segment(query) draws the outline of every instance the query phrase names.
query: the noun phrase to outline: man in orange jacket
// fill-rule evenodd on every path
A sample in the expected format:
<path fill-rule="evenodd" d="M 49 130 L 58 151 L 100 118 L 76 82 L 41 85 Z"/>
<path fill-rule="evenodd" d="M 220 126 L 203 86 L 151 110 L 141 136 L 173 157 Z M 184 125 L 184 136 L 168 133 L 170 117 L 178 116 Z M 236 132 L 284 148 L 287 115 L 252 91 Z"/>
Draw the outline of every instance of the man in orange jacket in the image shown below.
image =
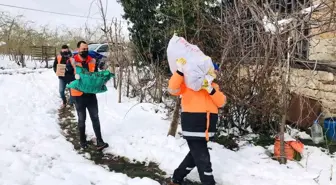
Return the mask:
<path fill-rule="evenodd" d="M 88 144 L 86 138 L 85 130 L 86 126 L 85 127 L 86 115 L 86 109 L 88 110 L 96 137 L 97 141 L 97 150 L 101 150 L 108 147 L 108 144 L 103 141 L 101 133 L 100 122 L 98 112 L 98 103 L 97 98 L 95 94 L 84 93 L 80 91 L 75 89 L 71 89 L 71 95 L 73 96 L 78 117 L 78 124 L 80 140 L 81 147 L 84 149 L 88 147 Z M 81 41 L 77 43 L 78 53 L 71 59 L 71 63 L 75 70 L 77 65 L 78 66 L 85 68 L 90 72 L 95 72 L 96 68 L 96 60 L 88 55 L 88 46 L 85 41 Z M 78 75 L 79 74 L 75 74 L 76 79 L 80 79 Z"/>
<path fill-rule="evenodd" d="M 207 143 L 209 140 L 214 138 L 216 131 L 216 126 L 218 118 L 218 109 L 226 104 L 226 97 L 220 90 L 218 85 L 210 81 L 204 80 L 202 90 L 198 91 L 194 91 L 188 88 L 184 82 L 183 66 L 187 61 L 182 58 L 177 61 L 177 71 L 172 76 L 169 81 L 169 85 L 168 89 L 171 94 L 177 96 L 181 96 L 182 100 L 181 101 L 182 110 L 181 117 L 181 123 L 183 136 L 187 142 L 190 150 L 189 152 L 179 166 L 174 172 L 171 185 L 181 185 L 184 179 L 191 171 L 195 167 L 197 167 L 201 181 L 203 185 L 216 185 L 212 172 L 212 169 L 210 159 L 210 155 L 207 147 Z"/>

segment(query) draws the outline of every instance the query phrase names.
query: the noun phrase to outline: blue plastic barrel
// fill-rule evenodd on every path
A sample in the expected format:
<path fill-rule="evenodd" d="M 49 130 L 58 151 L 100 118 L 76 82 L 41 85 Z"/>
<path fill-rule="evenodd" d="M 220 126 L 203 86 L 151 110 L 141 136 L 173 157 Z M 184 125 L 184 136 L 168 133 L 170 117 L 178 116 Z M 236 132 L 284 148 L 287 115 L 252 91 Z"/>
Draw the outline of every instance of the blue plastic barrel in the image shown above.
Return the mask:
<path fill-rule="evenodd" d="M 326 132 L 325 135 L 326 133 L 327 138 L 331 140 L 336 141 L 336 117 L 332 117 L 330 118 L 326 118 L 324 121 L 324 128 Z"/>

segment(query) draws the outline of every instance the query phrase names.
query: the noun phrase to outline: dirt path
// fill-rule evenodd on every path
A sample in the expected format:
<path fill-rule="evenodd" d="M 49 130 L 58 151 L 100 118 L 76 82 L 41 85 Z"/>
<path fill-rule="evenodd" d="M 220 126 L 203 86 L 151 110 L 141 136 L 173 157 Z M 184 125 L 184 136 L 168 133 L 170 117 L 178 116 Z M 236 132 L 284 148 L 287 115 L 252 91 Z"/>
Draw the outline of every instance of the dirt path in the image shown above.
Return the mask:
<path fill-rule="evenodd" d="M 105 167 L 111 171 L 123 173 L 133 178 L 136 177 L 147 177 L 157 181 L 162 185 L 169 185 L 170 179 L 165 177 L 166 175 L 165 171 L 160 170 L 157 164 L 150 162 L 152 163 L 147 164 L 136 161 L 131 161 L 124 157 L 116 156 L 98 151 L 94 148 L 93 141 L 91 141 L 88 149 L 84 150 L 80 149 L 77 127 L 77 121 L 75 117 L 73 112 L 75 112 L 73 108 L 67 107 L 58 111 L 59 123 L 63 132 L 63 134 L 69 142 L 71 142 L 78 153 L 83 155 L 87 158 L 95 162 L 95 164 Z M 200 183 L 196 182 L 187 181 L 184 185 L 201 185 Z"/>

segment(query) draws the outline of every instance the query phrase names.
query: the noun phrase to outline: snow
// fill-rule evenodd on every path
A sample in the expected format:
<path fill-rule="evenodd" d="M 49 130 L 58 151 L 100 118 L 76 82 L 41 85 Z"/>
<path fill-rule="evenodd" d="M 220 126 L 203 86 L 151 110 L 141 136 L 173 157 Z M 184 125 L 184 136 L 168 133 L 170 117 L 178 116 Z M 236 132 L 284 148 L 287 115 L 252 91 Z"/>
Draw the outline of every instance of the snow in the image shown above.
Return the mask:
<path fill-rule="evenodd" d="M 276 22 L 278 23 L 272 22 L 271 22 L 267 16 L 264 16 L 262 21 L 263 21 L 265 31 L 268 32 L 272 32 L 270 33 L 275 34 L 278 28 L 280 28 L 280 31 L 282 31 L 284 26 L 288 24 L 294 20 L 290 18 L 288 19 L 283 19 Z"/>
<path fill-rule="evenodd" d="M 304 139 L 312 139 L 311 136 L 304 132 L 299 132 L 298 134 L 299 138 Z"/>
<path fill-rule="evenodd" d="M 112 185 L 158 185 L 156 181 L 146 178 L 129 178 L 125 174 L 110 172 L 88 160 L 74 151 L 73 146 L 61 135 L 61 131 L 57 123 L 57 109 L 61 103 L 58 93 L 58 80 L 51 68 L 36 73 L 8 75 L 0 75 L 0 88 L 0 97 L 5 97 L 0 102 L 0 115 L 2 119 L 0 126 L 0 185 L 44 184 L 85 185 L 95 184 L 100 185 L 107 184 Z M 165 120 L 166 112 L 161 105 L 146 103 L 139 104 L 133 99 L 122 98 L 122 103 L 117 103 L 117 93 L 112 87 L 112 82 L 108 82 L 109 92 L 98 94 L 99 110 L 103 139 L 111 145 L 104 151 L 140 161 L 158 163 L 161 169 L 166 171 L 170 176 L 188 152 L 188 147 L 185 140 L 179 136 L 175 137 L 167 137 L 170 121 Z M 231 151 L 216 143 L 210 142 L 209 144 L 214 176 L 219 185 L 298 185 L 331 185 L 336 183 L 336 160 L 315 147 L 305 147 L 304 158 L 299 162 L 290 161 L 285 165 L 280 165 L 266 154 L 268 150 L 260 146 L 244 145 L 237 151 Z M 88 116 L 87 121 L 87 132 L 90 138 L 94 136 L 91 122 Z M 199 181 L 196 168 L 187 178 Z M 332 181 L 329 180 L 332 175 Z"/>
<path fill-rule="evenodd" d="M 10 75 L 17 74 L 35 73 L 39 72 L 39 73 L 49 70 L 45 68 L 43 69 L 35 69 L 37 70 L 26 68 L 20 68 L 18 69 L 6 69 L 0 70 L 0 74 L 6 74 Z"/>
<path fill-rule="evenodd" d="M 128 158 L 146 162 L 153 161 L 159 164 L 161 169 L 165 170 L 168 174 L 172 174 L 174 169 L 178 166 L 188 152 L 188 148 L 185 140 L 179 137 L 175 138 L 166 136 L 170 122 L 164 120 L 165 116 L 164 110 L 154 113 L 162 108 L 152 104 L 138 104 L 132 100 L 124 98 L 122 104 L 117 104 L 116 93 L 112 88 L 112 84 L 109 84 L 110 89 L 107 93 L 98 95 L 103 133 L 105 140 L 109 143 L 111 147 L 105 151 L 109 153 L 128 157 Z M 325 178 L 320 177 L 321 184 L 328 184 L 330 175 L 330 164 L 335 163 L 336 161 L 318 149 L 308 147 L 304 154 L 313 151 L 315 157 L 309 157 L 307 171 L 306 170 L 306 161 L 301 161 L 300 165 L 296 162 L 289 162 L 287 166 L 280 166 L 279 163 L 269 158 L 266 154 L 266 149 L 258 146 L 249 145 L 245 146 L 237 152 L 231 151 L 216 143 L 210 143 L 209 145 L 212 149 L 210 152 L 216 181 L 222 184 L 231 185 L 262 184 L 260 185 L 279 184 L 293 185 L 299 183 L 308 185 L 317 183 L 313 179 L 317 177 L 321 170 Z M 196 169 L 188 176 L 193 180 L 199 180 Z M 93 130 L 91 124 L 87 124 L 91 137 L 93 137 Z M 335 166 L 333 176 L 335 176 Z"/>
<path fill-rule="evenodd" d="M 132 179 L 123 174 L 110 172 L 77 154 L 74 150 L 72 145 L 61 135 L 59 127 L 57 123 L 57 109 L 60 104 L 57 93 L 58 86 L 58 82 L 52 70 L 48 70 L 40 73 L 10 75 L 0 75 L 0 85 L 1 89 L 0 94 L 1 99 L 0 104 L 0 113 L 2 120 L 0 126 L 0 185 L 21 185 L 25 184 L 40 185 L 47 183 L 51 185 L 112 185 L 158 185 L 159 183 L 147 178 L 142 179 L 138 178 Z"/>
<path fill-rule="evenodd" d="M 284 141 L 288 142 L 291 141 L 296 141 L 290 134 L 286 133 L 284 135 Z"/>
<path fill-rule="evenodd" d="M 317 4 L 316 4 L 310 7 L 306 8 L 302 10 L 301 11 L 302 14 L 308 14 L 312 12 L 316 9 L 322 4 L 319 3 Z"/>
<path fill-rule="evenodd" d="M 0 58 L 0 71 L 1 73 L 2 69 L 9 69 L 9 71 L 13 71 L 24 70 L 29 71 L 29 69 L 34 69 L 45 68 L 45 62 L 42 62 L 29 60 L 30 58 L 29 56 L 25 56 L 26 60 L 26 68 L 23 68 L 17 65 L 14 61 L 10 61 L 8 56 L 1 55 Z M 52 67 L 54 61 L 48 61 L 48 67 Z"/>
<path fill-rule="evenodd" d="M 303 139 L 312 139 L 310 135 L 309 135 L 305 132 L 301 132 L 298 130 L 294 128 L 292 128 L 288 126 L 287 125 L 287 129 L 289 133 L 287 134 L 290 134 L 290 137 L 295 138 L 297 137 Z"/>
<path fill-rule="evenodd" d="M 206 1 L 203 3 L 207 6 L 211 7 L 215 7 L 219 6 L 221 2 L 216 2 L 210 3 Z"/>
<path fill-rule="evenodd" d="M 280 20 L 276 22 L 271 22 L 267 16 L 265 15 L 262 20 L 263 22 L 264 28 L 266 32 L 272 32 L 270 33 L 275 34 L 277 30 L 277 25 L 279 29 L 280 27 L 280 31 L 282 31 L 284 26 L 287 25 L 293 21 L 293 18 L 289 18 Z M 318 3 L 310 7 L 304 9 L 299 12 L 302 14 L 307 14 L 311 13 L 322 5 L 320 4 L 322 3 Z"/>

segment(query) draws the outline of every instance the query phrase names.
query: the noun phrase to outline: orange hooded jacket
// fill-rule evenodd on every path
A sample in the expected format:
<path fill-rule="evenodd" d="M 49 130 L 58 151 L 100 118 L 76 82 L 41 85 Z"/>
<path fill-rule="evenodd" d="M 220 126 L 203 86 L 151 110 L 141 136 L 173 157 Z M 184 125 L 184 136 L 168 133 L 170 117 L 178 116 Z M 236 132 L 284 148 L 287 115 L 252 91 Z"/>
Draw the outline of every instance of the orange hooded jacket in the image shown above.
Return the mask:
<path fill-rule="evenodd" d="M 177 96 L 181 95 L 182 97 L 181 104 L 182 108 L 181 121 L 183 135 L 186 139 L 190 139 L 205 138 L 207 141 L 211 138 L 213 138 L 216 132 L 216 126 L 218 119 L 218 109 L 226 104 L 226 97 L 220 90 L 218 84 L 214 83 L 211 84 L 214 89 L 210 94 L 205 90 L 195 91 L 187 87 L 184 81 L 184 77 L 182 72 L 176 71 L 172 76 L 169 81 L 168 91 L 173 95 Z"/>

